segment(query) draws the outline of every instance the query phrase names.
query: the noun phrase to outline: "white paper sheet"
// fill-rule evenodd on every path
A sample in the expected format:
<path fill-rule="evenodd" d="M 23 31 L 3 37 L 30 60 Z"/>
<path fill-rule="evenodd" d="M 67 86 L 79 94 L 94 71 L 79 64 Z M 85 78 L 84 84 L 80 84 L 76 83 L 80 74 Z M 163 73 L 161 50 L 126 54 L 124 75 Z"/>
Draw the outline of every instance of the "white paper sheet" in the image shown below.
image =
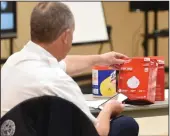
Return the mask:
<path fill-rule="evenodd" d="M 98 108 L 99 106 L 100 105 L 106 101 L 108 100 L 94 100 L 92 101 L 86 101 L 86 104 L 90 107 L 94 108 Z"/>
<path fill-rule="evenodd" d="M 94 108 L 98 108 L 101 104 L 105 102 L 107 100 L 93 100 L 91 101 L 86 101 L 86 103 L 89 107 Z M 131 106 L 129 104 L 125 104 L 125 107 Z"/>

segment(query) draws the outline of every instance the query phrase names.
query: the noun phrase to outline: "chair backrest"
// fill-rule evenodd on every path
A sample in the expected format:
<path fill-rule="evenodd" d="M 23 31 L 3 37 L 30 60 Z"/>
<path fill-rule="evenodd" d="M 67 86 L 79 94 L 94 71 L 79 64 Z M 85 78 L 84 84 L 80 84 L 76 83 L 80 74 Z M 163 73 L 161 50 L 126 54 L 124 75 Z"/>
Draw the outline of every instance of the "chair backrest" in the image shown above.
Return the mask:
<path fill-rule="evenodd" d="M 98 136 L 97 132 L 93 124 L 85 114 L 77 107 L 72 103 L 61 98 L 53 96 L 41 96 L 43 97 L 38 97 L 27 100 L 19 104 L 12 109 L 7 113 L 0 119 L 1 135 L 2 136 Z"/>

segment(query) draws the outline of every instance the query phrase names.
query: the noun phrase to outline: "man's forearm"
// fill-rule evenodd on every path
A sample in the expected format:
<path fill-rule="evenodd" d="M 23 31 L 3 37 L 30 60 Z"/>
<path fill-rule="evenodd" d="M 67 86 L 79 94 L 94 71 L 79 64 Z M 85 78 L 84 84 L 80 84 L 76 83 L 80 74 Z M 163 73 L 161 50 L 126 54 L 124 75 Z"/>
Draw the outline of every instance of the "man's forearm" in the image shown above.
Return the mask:
<path fill-rule="evenodd" d="M 100 59 L 100 55 L 68 55 L 64 60 L 66 64 L 66 71 L 69 75 L 73 76 L 74 75 L 80 74 L 86 70 L 90 68 L 94 65 L 97 65 L 100 61 L 101 57 Z"/>
<path fill-rule="evenodd" d="M 100 136 L 108 136 L 110 128 L 110 124 L 111 112 L 109 108 L 110 107 L 105 107 L 100 113 L 97 118 L 98 122 L 95 127 L 98 132 Z"/>

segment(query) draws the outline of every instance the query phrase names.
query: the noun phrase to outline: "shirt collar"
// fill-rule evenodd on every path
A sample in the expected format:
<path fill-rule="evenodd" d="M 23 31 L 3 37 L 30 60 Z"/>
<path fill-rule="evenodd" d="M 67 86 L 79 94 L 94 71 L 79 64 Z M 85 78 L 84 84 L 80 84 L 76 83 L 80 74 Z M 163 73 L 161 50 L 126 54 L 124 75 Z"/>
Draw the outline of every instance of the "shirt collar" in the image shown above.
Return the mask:
<path fill-rule="evenodd" d="M 51 54 L 46 50 L 37 44 L 31 41 L 29 41 L 24 48 L 29 51 L 39 56 L 41 59 L 46 60 L 47 60 L 51 67 L 52 65 L 52 67 L 58 65 L 58 60 Z"/>

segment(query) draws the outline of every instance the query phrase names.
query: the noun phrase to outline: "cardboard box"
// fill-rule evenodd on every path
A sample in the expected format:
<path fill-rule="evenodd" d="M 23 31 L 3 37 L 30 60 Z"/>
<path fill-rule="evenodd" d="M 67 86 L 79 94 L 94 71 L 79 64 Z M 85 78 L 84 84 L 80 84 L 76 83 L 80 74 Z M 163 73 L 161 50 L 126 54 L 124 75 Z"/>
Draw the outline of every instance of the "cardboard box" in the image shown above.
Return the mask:
<path fill-rule="evenodd" d="M 157 79 L 157 73 L 158 65 L 156 60 L 148 57 L 135 57 L 137 58 L 133 58 L 128 62 L 122 65 L 119 73 L 118 82 L 118 86 L 119 90 L 118 91 L 119 93 L 123 93 L 125 95 L 132 101 L 139 101 L 153 103 L 155 102 L 156 83 Z"/>
<path fill-rule="evenodd" d="M 93 90 L 92 92 L 94 97 L 113 97 L 116 93 L 116 70 L 113 69 L 113 68 L 106 66 L 94 66 L 92 70 L 92 90 Z"/>
<path fill-rule="evenodd" d="M 165 64 L 164 57 L 160 56 L 153 56 L 149 58 L 157 60 L 158 64 L 157 80 L 156 90 L 156 94 L 155 99 L 157 101 L 164 101 L 165 99 Z"/>

